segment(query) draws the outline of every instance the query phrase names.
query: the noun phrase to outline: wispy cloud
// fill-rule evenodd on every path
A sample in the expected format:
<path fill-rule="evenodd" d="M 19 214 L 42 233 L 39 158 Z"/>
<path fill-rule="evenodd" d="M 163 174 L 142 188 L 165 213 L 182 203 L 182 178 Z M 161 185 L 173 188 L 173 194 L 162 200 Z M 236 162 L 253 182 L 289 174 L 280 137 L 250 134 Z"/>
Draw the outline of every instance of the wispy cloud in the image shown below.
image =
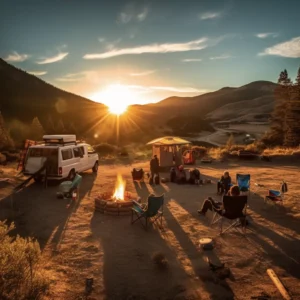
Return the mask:
<path fill-rule="evenodd" d="M 300 58 L 300 36 L 287 41 L 282 43 L 280 43 L 275 45 L 271 47 L 265 49 L 263 53 L 259 53 L 260 56 L 267 55 L 272 55 L 285 57 L 294 58 Z"/>
<path fill-rule="evenodd" d="M 210 60 L 218 60 L 231 58 L 233 56 L 227 55 L 222 55 L 220 56 L 210 57 Z"/>
<path fill-rule="evenodd" d="M 199 17 L 202 20 L 207 20 L 219 18 L 221 15 L 221 13 L 219 12 L 205 12 L 207 13 L 200 14 Z"/>
<path fill-rule="evenodd" d="M 89 73 L 87 70 L 86 72 L 72 73 L 70 73 L 58 78 L 56 78 L 57 81 L 66 82 L 75 82 L 83 79 L 86 78 Z"/>
<path fill-rule="evenodd" d="M 202 60 L 203 59 L 199 59 L 195 58 L 196 59 L 183 59 L 182 62 L 201 62 Z"/>
<path fill-rule="evenodd" d="M 149 7 L 145 6 L 141 7 L 137 7 L 137 6 L 131 3 L 125 6 L 122 12 L 119 13 L 117 20 L 117 22 L 122 24 L 126 24 L 132 21 L 140 22 L 144 21 L 147 17 L 149 13 Z"/>
<path fill-rule="evenodd" d="M 115 49 L 102 53 L 87 54 L 82 57 L 85 59 L 104 59 L 117 56 L 133 54 L 154 53 L 182 52 L 196 50 L 201 50 L 207 47 L 207 39 L 205 38 L 200 39 L 184 43 L 175 43 L 159 44 L 155 44 L 140 46 L 135 47 L 131 48 Z"/>
<path fill-rule="evenodd" d="M 11 62 L 22 62 L 28 59 L 29 57 L 29 55 L 25 54 L 20 54 L 15 51 L 13 51 L 11 55 L 10 53 L 4 60 Z"/>
<path fill-rule="evenodd" d="M 37 64 L 48 64 L 60 61 L 64 59 L 69 53 L 67 52 L 63 52 L 65 53 L 60 53 L 57 55 L 52 57 L 44 58 L 40 61 L 37 62 Z"/>
<path fill-rule="evenodd" d="M 41 76 L 47 74 L 47 72 L 45 71 L 28 71 L 26 72 L 32 75 L 39 76 Z"/>
<path fill-rule="evenodd" d="M 180 93 L 204 93 L 208 92 L 208 90 L 192 88 L 193 87 L 183 87 L 165 86 L 149 86 L 131 85 L 126 86 L 131 89 L 141 90 L 150 92 L 159 90 L 160 91 L 168 91 Z"/>
<path fill-rule="evenodd" d="M 131 73 L 130 76 L 146 76 L 152 74 L 156 72 L 156 70 L 148 70 L 146 71 L 145 71 L 137 73 Z"/>
<path fill-rule="evenodd" d="M 142 11 L 139 13 L 138 13 L 136 17 L 139 22 L 141 22 L 145 20 L 146 19 L 149 12 L 149 11 L 148 7 L 144 7 Z"/>
<path fill-rule="evenodd" d="M 278 36 L 278 34 L 276 33 L 269 32 L 267 33 L 259 33 L 255 35 L 257 37 L 261 39 L 266 39 L 264 38 L 272 37 L 274 38 Z"/>

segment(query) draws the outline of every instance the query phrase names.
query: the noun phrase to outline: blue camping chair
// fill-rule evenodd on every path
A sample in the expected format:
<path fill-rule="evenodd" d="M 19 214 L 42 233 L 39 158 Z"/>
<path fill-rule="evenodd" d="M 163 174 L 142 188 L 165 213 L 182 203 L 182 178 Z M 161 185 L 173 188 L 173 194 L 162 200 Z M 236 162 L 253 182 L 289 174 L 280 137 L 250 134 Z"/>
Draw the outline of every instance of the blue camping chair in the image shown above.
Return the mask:
<path fill-rule="evenodd" d="M 268 194 L 269 195 L 265 196 L 265 202 L 271 201 L 273 203 L 277 203 L 283 205 L 283 202 L 285 194 L 286 193 L 288 192 L 288 187 L 286 182 L 284 180 L 281 184 L 280 190 L 274 190 L 270 189 L 268 190 Z"/>
<path fill-rule="evenodd" d="M 163 207 L 164 201 L 164 193 L 160 196 L 156 196 L 152 194 L 151 193 L 148 197 L 147 205 L 144 207 L 140 204 L 139 203 L 134 201 L 132 211 L 131 224 L 133 224 L 137 221 L 140 220 L 144 228 L 147 230 L 149 221 L 153 221 L 151 222 L 153 223 L 159 220 L 160 220 L 160 228 L 162 228 Z M 145 225 L 142 221 L 142 219 L 145 219 Z M 134 220 L 134 216 L 136 217 Z"/>
<path fill-rule="evenodd" d="M 251 178 L 250 174 L 243 174 L 237 173 L 236 175 L 236 179 L 237 185 L 238 185 L 241 192 L 242 193 L 248 193 L 250 197 L 250 178 Z"/>
<path fill-rule="evenodd" d="M 73 180 L 74 181 L 66 181 L 62 182 L 59 186 L 59 192 L 57 192 L 57 198 L 71 198 L 73 192 L 76 192 L 76 199 L 79 199 L 79 187 L 81 183 L 83 177 L 78 174 L 76 174 L 76 175 Z"/>

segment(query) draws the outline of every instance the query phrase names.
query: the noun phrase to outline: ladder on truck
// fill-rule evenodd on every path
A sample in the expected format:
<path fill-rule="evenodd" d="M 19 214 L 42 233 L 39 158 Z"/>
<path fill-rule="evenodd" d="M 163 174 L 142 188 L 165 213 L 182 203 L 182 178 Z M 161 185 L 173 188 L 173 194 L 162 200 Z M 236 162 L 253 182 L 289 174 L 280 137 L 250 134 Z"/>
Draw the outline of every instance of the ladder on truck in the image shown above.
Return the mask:
<path fill-rule="evenodd" d="M 24 147 L 20 152 L 20 159 L 18 164 L 17 169 L 18 170 L 22 171 L 24 167 L 25 160 L 27 153 L 29 147 L 37 144 L 37 142 L 32 140 L 28 140 L 28 138 L 25 142 Z"/>

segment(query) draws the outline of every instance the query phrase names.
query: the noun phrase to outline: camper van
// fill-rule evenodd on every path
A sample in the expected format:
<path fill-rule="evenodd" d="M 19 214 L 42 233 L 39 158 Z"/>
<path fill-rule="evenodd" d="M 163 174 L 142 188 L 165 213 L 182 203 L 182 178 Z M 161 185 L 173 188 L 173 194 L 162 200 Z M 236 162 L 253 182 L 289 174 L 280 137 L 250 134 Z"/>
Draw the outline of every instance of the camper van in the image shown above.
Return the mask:
<path fill-rule="evenodd" d="M 24 175 L 33 175 L 42 168 L 47 159 L 49 163 L 47 177 L 50 179 L 58 179 L 58 180 L 66 178 L 72 180 L 77 172 L 82 172 L 90 169 L 97 174 L 99 158 L 98 155 L 90 145 L 83 142 L 76 142 L 76 135 L 43 135 L 43 143 L 32 146 L 29 147 L 24 163 L 23 171 Z M 35 181 L 41 181 L 45 172 L 45 170 L 42 175 L 37 175 L 34 177 Z"/>

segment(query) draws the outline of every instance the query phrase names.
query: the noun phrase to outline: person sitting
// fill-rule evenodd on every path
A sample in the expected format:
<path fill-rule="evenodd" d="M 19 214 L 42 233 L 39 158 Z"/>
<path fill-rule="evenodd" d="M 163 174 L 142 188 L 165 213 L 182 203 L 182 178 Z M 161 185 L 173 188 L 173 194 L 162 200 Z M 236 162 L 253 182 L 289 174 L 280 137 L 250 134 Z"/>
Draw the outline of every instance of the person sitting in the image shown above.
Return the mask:
<path fill-rule="evenodd" d="M 176 171 L 176 183 L 178 184 L 182 184 L 186 183 L 186 174 L 184 168 L 183 164 L 182 166 L 181 164 Z"/>
<path fill-rule="evenodd" d="M 223 175 L 219 181 L 218 180 L 217 189 L 217 193 L 220 194 L 227 194 L 229 190 L 232 185 L 231 184 L 231 178 L 228 171 L 225 171 Z"/>
<path fill-rule="evenodd" d="M 222 203 L 214 200 L 210 197 L 208 197 L 204 202 L 202 206 L 201 210 L 198 210 L 198 214 L 203 215 L 205 216 L 207 211 L 210 210 L 212 211 L 214 208 L 214 210 L 218 210 L 222 209 Z M 240 194 L 240 190 L 238 186 L 232 186 L 229 191 L 228 194 L 230 196 L 239 196 Z"/>

